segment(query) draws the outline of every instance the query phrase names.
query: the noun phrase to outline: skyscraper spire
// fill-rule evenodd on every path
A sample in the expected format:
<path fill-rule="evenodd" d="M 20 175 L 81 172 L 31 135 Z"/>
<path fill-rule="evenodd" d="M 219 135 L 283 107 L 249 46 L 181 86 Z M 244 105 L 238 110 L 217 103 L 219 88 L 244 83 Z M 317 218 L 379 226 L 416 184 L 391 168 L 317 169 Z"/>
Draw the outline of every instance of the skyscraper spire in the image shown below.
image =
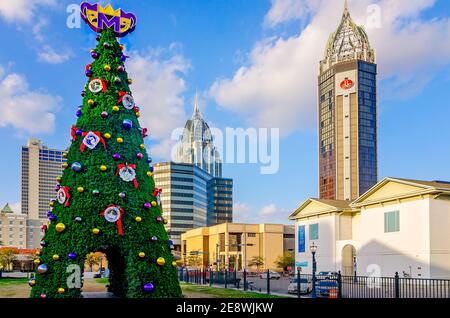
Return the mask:
<path fill-rule="evenodd" d="M 196 89 L 196 91 L 194 105 L 193 119 L 194 118 L 200 118 L 201 116 L 199 106 L 198 93 Z"/>
<path fill-rule="evenodd" d="M 343 16 L 345 16 L 349 15 L 348 0 L 345 0 L 344 5 L 344 11 Z"/>

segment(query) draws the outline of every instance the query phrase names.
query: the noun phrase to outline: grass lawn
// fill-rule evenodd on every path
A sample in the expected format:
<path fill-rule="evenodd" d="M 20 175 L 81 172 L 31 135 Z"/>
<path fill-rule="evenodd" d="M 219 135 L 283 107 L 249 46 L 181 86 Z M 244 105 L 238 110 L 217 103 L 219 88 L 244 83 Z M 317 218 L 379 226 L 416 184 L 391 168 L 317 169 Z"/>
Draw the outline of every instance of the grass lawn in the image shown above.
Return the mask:
<path fill-rule="evenodd" d="M 285 298 L 285 297 L 263 294 L 264 293 L 246 292 L 237 290 L 221 288 L 217 288 L 206 286 L 196 285 L 184 283 L 180 283 L 182 289 L 183 295 L 187 298 Z"/>
<path fill-rule="evenodd" d="M 28 278 L 1 278 L 0 281 L 0 286 L 11 285 L 24 284 L 28 282 Z"/>

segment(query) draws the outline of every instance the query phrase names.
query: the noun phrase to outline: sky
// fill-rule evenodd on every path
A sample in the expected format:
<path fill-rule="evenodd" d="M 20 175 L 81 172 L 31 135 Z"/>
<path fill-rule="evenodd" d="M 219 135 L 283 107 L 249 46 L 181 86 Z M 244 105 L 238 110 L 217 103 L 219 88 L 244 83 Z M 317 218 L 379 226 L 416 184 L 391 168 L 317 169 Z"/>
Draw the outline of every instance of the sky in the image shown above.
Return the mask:
<path fill-rule="evenodd" d="M 169 160 L 174 141 L 171 136 L 173 130 L 183 126 L 192 113 L 194 96 L 198 91 L 202 115 L 210 125 L 223 131 L 227 128 L 259 129 L 264 128 L 279 129 L 279 170 L 272 174 L 261 174 L 261 163 L 225 163 L 223 176 L 234 178 L 234 220 L 238 222 L 258 222 L 289 223 L 287 217 L 305 198 L 318 196 L 317 121 L 317 85 L 318 63 L 322 59 L 329 34 L 337 28 L 343 12 L 344 0 L 130 0 L 124 1 L 114 0 L 111 5 L 136 13 L 138 21 L 136 31 L 121 40 L 129 56 L 127 70 L 134 83 L 131 88 L 136 101 L 142 110 L 141 125 L 149 129 L 150 135 L 146 145 L 155 162 Z M 429 180 L 450 180 L 450 10 L 450 2 L 445 0 L 349 0 L 350 13 L 354 21 L 366 29 L 371 45 L 375 49 L 378 67 L 379 180 L 387 176 Z M 72 9 L 80 2 L 49 0 L 0 0 L 0 27 L 2 31 L 2 49 L 0 53 L 0 146 L 2 150 L 0 164 L 4 167 L 0 187 L 0 206 L 9 202 L 16 211 L 20 211 L 20 148 L 31 137 L 40 138 L 48 147 L 64 149 L 70 145 L 69 128 L 76 121 L 75 112 L 81 101 L 80 91 L 86 82 L 85 65 L 91 62 L 89 50 L 95 46 L 95 34 L 82 22 L 77 25 Z"/>

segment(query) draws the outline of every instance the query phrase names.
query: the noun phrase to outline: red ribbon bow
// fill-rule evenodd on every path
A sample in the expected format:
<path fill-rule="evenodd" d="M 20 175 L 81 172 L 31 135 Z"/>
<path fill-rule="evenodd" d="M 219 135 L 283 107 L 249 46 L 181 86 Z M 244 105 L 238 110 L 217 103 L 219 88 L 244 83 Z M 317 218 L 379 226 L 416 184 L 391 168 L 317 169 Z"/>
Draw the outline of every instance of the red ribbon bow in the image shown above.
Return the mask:
<path fill-rule="evenodd" d="M 70 192 L 70 188 L 67 186 L 63 186 L 65 187 L 61 187 L 60 190 L 61 190 L 65 193 L 66 197 L 66 198 L 65 202 L 64 207 L 68 207 L 70 203 L 69 204 L 70 197 L 71 199 Z"/>
<path fill-rule="evenodd" d="M 103 144 L 105 151 L 106 149 L 106 145 L 104 140 L 101 136 L 100 132 L 96 131 L 97 132 L 92 132 L 98 137 L 99 137 L 100 142 Z M 83 141 L 80 146 L 80 150 L 83 154 L 84 153 L 85 147 L 86 146 Z M 89 133 L 87 132 L 83 132 L 82 135 L 84 137 Z"/>
<path fill-rule="evenodd" d="M 122 102 L 123 97 L 127 94 L 129 93 L 122 91 L 121 90 L 118 94 L 119 96 L 118 103 Z"/>
<path fill-rule="evenodd" d="M 158 196 L 160 197 L 161 192 L 162 194 L 162 189 L 160 189 L 155 187 L 152 193 L 152 194 L 154 197 L 158 197 Z M 163 209 L 162 205 L 162 201 L 160 199 L 159 202 L 160 200 L 160 205 L 161 209 Z"/>
<path fill-rule="evenodd" d="M 47 225 L 43 225 L 41 229 L 43 233 L 46 233 L 47 229 Z"/>
<path fill-rule="evenodd" d="M 142 138 L 144 138 L 148 136 L 148 129 L 146 128 L 142 128 L 141 134 L 142 136 Z"/>
<path fill-rule="evenodd" d="M 92 63 L 88 64 L 86 66 L 86 71 L 89 70 L 90 70 Z"/>
<path fill-rule="evenodd" d="M 79 129 L 74 125 L 72 125 L 71 130 L 71 135 L 72 139 L 71 140 L 72 142 L 76 140 L 76 131 Z"/>
<path fill-rule="evenodd" d="M 117 170 L 115 175 L 117 176 L 122 168 L 127 167 L 129 167 L 135 170 L 136 170 L 136 165 L 134 164 L 118 164 L 117 166 Z M 137 190 L 138 186 L 138 183 L 136 178 L 134 178 L 133 181 L 134 186 Z"/>
<path fill-rule="evenodd" d="M 119 210 L 120 214 L 118 220 L 116 221 L 118 228 L 118 234 L 122 236 L 123 235 L 123 231 L 122 222 L 121 220 L 124 213 L 124 211 L 121 207 L 117 207 L 113 204 L 109 204 L 106 209 L 102 212 L 101 211 L 101 216 L 104 216 L 106 210 L 111 207 L 115 207 Z"/>

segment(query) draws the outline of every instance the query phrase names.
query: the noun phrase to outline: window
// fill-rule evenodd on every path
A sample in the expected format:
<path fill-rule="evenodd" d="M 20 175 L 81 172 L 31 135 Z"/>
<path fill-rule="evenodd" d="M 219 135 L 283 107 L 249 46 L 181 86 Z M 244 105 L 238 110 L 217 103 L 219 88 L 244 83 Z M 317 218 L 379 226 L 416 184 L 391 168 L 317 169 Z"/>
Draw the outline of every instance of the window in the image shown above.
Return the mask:
<path fill-rule="evenodd" d="M 256 237 L 256 233 L 248 233 L 247 236 L 250 237 Z"/>
<path fill-rule="evenodd" d="M 386 212 L 384 215 L 384 231 L 385 233 L 398 232 L 399 230 L 399 211 L 394 211 L 390 212 Z"/>
<path fill-rule="evenodd" d="M 314 224 L 310 224 L 309 227 L 309 240 L 318 240 L 318 224 L 316 223 Z"/>

